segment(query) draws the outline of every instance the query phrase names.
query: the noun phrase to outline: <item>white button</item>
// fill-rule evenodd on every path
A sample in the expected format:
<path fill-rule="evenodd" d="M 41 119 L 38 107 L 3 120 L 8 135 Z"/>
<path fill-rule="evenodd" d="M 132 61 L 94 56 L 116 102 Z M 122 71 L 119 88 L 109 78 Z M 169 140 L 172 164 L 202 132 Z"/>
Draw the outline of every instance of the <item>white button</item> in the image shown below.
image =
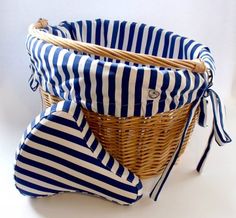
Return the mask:
<path fill-rule="evenodd" d="M 149 90 L 148 94 L 149 98 L 153 99 L 157 99 L 155 98 L 159 97 L 160 93 L 158 91 L 154 90 Z"/>

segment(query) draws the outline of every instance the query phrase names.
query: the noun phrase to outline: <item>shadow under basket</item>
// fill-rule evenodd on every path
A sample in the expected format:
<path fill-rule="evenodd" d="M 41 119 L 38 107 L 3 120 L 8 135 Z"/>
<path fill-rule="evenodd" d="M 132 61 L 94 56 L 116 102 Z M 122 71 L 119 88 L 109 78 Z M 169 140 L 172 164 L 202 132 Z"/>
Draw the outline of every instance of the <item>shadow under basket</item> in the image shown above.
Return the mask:
<path fill-rule="evenodd" d="M 148 178 L 162 173 L 165 167 L 168 163 L 180 142 L 183 131 L 189 115 L 191 104 L 187 104 L 180 108 L 166 112 L 160 113 L 150 117 L 129 117 L 121 118 L 113 116 L 99 114 L 95 112 L 84 109 L 82 109 L 86 117 L 86 119 L 89 125 L 96 137 L 106 150 L 118 161 L 125 166 L 131 171 L 141 178 Z M 44 107 L 48 107 L 60 101 L 61 99 L 46 92 L 41 89 L 41 94 Z M 197 110 L 187 132 L 180 154 L 183 154 L 192 132 L 199 114 L 199 110 Z"/>

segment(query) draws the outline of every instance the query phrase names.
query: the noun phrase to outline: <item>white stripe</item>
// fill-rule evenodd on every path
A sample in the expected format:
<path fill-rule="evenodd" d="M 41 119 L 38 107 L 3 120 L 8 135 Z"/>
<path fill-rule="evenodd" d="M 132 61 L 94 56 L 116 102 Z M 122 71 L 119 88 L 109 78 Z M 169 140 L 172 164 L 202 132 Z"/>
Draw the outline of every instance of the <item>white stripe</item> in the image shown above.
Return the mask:
<path fill-rule="evenodd" d="M 129 84 L 128 91 L 128 107 L 127 116 L 132 116 L 134 114 L 135 102 L 135 88 L 137 73 L 137 67 L 132 66 L 130 70 Z"/>
<path fill-rule="evenodd" d="M 177 36 L 175 40 L 174 46 L 173 57 L 174 58 L 178 58 L 180 46 L 180 43 L 181 37 Z"/>
<path fill-rule="evenodd" d="M 145 116 L 146 112 L 146 110 L 148 95 L 149 85 L 151 73 L 151 69 L 149 68 L 144 68 L 144 75 L 143 79 L 142 92 L 141 109 L 141 114 L 139 115 L 144 116 Z"/>
<path fill-rule="evenodd" d="M 162 71 L 157 70 L 157 79 L 156 86 L 155 90 L 159 92 L 160 94 L 161 92 L 161 88 L 163 84 L 163 79 L 164 77 Z M 152 114 L 156 114 L 158 112 L 159 104 L 159 98 L 158 98 L 154 100 L 153 101 Z"/>
<path fill-rule="evenodd" d="M 181 79 L 181 83 L 179 88 L 175 96 L 174 97 L 174 101 L 176 105 L 176 107 L 178 106 L 180 97 L 181 95 L 182 90 L 185 88 L 186 84 L 186 78 L 183 72 L 184 71 L 176 71 L 176 73 L 178 73 L 180 75 Z"/>
<path fill-rule="evenodd" d="M 16 171 L 15 173 L 15 177 L 16 176 L 21 179 L 31 183 L 34 184 L 50 189 L 54 189 L 53 190 L 61 192 L 62 191 L 70 191 L 72 190 L 60 187 L 57 186 L 43 181 L 38 179 L 34 178 L 31 177 L 20 173 Z"/>
<path fill-rule="evenodd" d="M 97 112 L 97 104 L 96 87 L 97 86 L 96 79 L 96 71 L 98 64 L 99 60 L 94 60 L 91 64 L 90 70 L 91 74 L 90 72 L 91 89 L 90 91 L 91 101 L 92 102 L 91 106 L 93 110 L 93 111 Z"/>
<path fill-rule="evenodd" d="M 171 95 L 170 95 L 174 88 L 176 82 L 175 79 L 174 73 L 173 71 L 169 72 L 171 71 L 167 72 L 165 72 L 169 74 L 169 84 L 167 89 L 165 93 L 166 93 L 166 97 L 164 111 L 169 111 L 170 109 L 170 103 L 172 102 L 172 98 Z"/>
<path fill-rule="evenodd" d="M 102 193 L 89 188 L 85 186 L 79 185 L 79 184 L 72 181 L 68 180 L 63 177 L 61 177 L 55 174 L 53 174 L 47 171 L 45 171 L 41 169 L 25 164 L 19 161 L 17 162 L 17 166 L 22 167 L 20 168 L 27 169 L 29 171 L 33 172 L 37 172 L 37 174 L 42 175 L 46 177 L 51 178 L 55 180 L 59 181 L 63 183 L 78 189 L 82 189 L 82 190 L 90 192 L 104 197 L 111 200 L 115 200 L 115 201 L 120 203 L 123 204 L 124 202 L 117 199 L 115 199 Z M 28 188 L 26 187 L 25 187 L 26 189 Z"/>
<path fill-rule="evenodd" d="M 129 36 L 128 38 L 130 31 L 131 23 L 129 22 L 127 22 L 125 26 L 124 33 L 124 37 L 123 41 L 122 50 L 123 50 L 127 51 L 128 43 Z"/>
<path fill-rule="evenodd" d="M 149 54 L 152 54 L 153 53 L 154 45 L 155 40 L 157 32 L 159 29 L 160 28 L 155 27 L 153 31 L 153 32 L 152 36 L 149 50 Z"/>
<path fill-rule="evenodd" d="M 145 49 L 147 44 L 147 40 L 149 27 L 145 25 L 143 32 L 143 36 L 142 34 L 143 37 L 141 43 L 141 48 L 140 53 L 144 53 L 143 54 L 145 53 Z"/>
<path fill-rule="evenodd" d="M 115 175 L 111 176 L 106 169 L 101 168 L 101 167 L 89 162 L 78 158 L 53 148 L 47 147 L 40 144 L 34 142 L 29 139 L 27 139 L 26 144 L 30 147 L 34 148 L 34 149 L 48 153 L 68 161 L 77 165 L 95 172 L 97 172 L 102 175 L 110 177 L 118 181 L 128 185 L 133 184 L 126 180 L 122 181 L 123 177 L 118 177 Z M 82 153 L 90 156 L 93 157 L 93 155 L 92 151 L 87 148 L 82 147 L 77 145 L 77 150 L 76 148 L 72 148 L 72 149 Z M 22 150 L 23 153 L 27 151 Z M 113 178 L 114 176 L 118 178 Z M 31 160 L 35 160 L 37 159 L 33 159 Z M 24 156 L 24 154 L 21 155 Z M 118 163 L 117 163 L 118 165 L 120 164 Z"/>
<path fill-rule="evenodd" d="M 157 56 L 163 57 L 162 56 L 164 48 L 164 44 L 166 32 L 163 30 L 161 33 L 161 35 L 158 48 Z"/>
<path fill-rule="evenodd" d="M 64 99 L 68 99 L 68 96 L 69 90 L 66 85 L 65 73 L 64 72 L 62 68 L 63 62 L 64 57 L 67 52 L 65 49 L 63 49 L 59 52 L 58 61 L 57 59 L 57 64 L 58 72 L 61 77 L 61 79 L 62 83 L 60 85 L 62 86 L 60 87 L 59 86 L 58 84 L 56 88 L 59 95 L 61 87 L 62 91 L 63 89 Z"/>
<path fill-rule="evenodd" d="M 117 106 L 115 108 L 115 115 L 119 117 L 121 116 L 121 99 L 122 95 L 121 97 L 122 85 L 122 80 L 124 68 L 125 65 L 121 63 L 119 64 L 118 65 L 117 70 L 115 76 L 115 88 L 116 86 L 115 93 L 115 101 Z"/>
<path fill-rule="evenodd" d="M 103 68 L 102 75 L 102 87 L 103 103 L 104 113 L 107 114 L 109 109 L 109 95 L 108 91 L 109 85 L 109 79 L 111 63 L 109 62 L 107 63 L 105 63 Z"/>
<path fill-rule="evenodd" d="M 137 45 L 136 47 L 137 43 L 138 31 L 139 31 L 140 25 L 136 24 L 135 26 L 133 38 L 132 42 L 131 51 L 134 52 L 135 52 Z"/>
<path fill-rule="evenodd" d="M 121 195 L 123 195 L 130 198 L 135 198 L 136 194 L 120 189 L 119 188 L 114 186 L 107 183 L 94 178 L 87 175 L 79 172 L 68 167 L 50 160 L 46 158 L 40 157 L 30 153 L 23 151 L 21 155 L 26 158 L 30 159 L 42 164 L 52 167 L 70 175 L 75 176 L 73 177 L 79 178 L 92 184 L 95 184 L 105 189 L 113 192 L 118 193 Z M 108 172 L 110 171 L 105 171 L 107 172 L 107 176 L 112 173 Z M 120 177 L 116 177 L 119 179 L 118 182 L 120 179 Z M 94 170 L 90 168 L 90 170 Z M 110 175 L 112 176 L 114 174 Z"/>
<path fill-rule="evenodd" d="M 40 124 L 44 125 L 53 129 L 58 130 L 67 134 L 74 135 L 72 136 L 83 138 L 83 136 L 79 130 L 78 132 L 78 130 L 68 126 L 60 124 L 52 120 L 48 120 L 47 118 L 43 118 L 40 122 Z M 38 129 L 35 129 L 31 131 L 35 132 L 38 131 L 36 130 Z M 68 116 L 68 114 L 64 112 L 64 114 Z M 66 117 L 62 117 L 65 118 L 66 120 Z M 62 113 L 61 111 L 60 115 Z"/>
<path fill-rule="evenodd" d="M 52 83 L 49 81 L 52 80 L 55 82 L 55 84 L 58 84 L 58 80 L 57 83 L 55 80 L 55 73 L 53 65 L 53 57 L 55 53 L 55 51 L 57 48 L 56 46 L 52 46 L 49 52 L 48 57 L 49 71 L 46 67 L 45 70 L 46 68 L 46 73 L 48 77 L 49 78 L 50 78 L 47 85 L 49 89 L 49 92 L 54 94 L 55 95 L 57 94 L 53 91 L 52 87 Z"/>
<path fill-rule="evenodd" d="M 21 184 L 17 182 L 16 181 L 16 185 L 18 188 L 31 193 L 39 195 L 53 195 L 55 194 L 51 192 L 41 191 L 40 191 L 36 189 L 31 188 L 27 186 Z"/>

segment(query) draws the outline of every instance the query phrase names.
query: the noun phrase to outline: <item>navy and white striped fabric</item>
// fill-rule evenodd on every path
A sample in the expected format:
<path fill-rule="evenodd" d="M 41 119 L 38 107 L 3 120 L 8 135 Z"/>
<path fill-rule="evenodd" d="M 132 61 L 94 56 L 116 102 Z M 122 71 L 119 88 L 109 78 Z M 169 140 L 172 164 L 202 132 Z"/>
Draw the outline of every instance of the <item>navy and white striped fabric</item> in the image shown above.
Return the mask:
<path fill-rule="evenodd" d="M 132 63 L 91 55 L 82 54 L 78 52 L 61 48 L 45 42 L 34 37 L 28 36 L 27 43 L 27 47 L 31 60 L 34 80 L 31 81 L 32 85 L 39 83 L 43 90 L 51 94 L 66 100 L 72 100 L 80 104 L 85 108 L 102 114 L 111 115 L 119 117 L 140 116 L 151 116 L 166 111 L 178 108 L 195 100 L 201 97 L 207 86 L 207 82 L 205 76 L 185 70 L 166 69 L 150 66 L 144 66 Z M 201 58 L 214 73 L 214 62 L 208 48 L 197 42 L 156 27 L 139 24 L 132 22 L 118 21 L 98 20 L 92 21 L 62 22 L 59 26 L 48 27 L 42 31 L 63 37 L 113 48 L 170 58 L 189 59 Z M 149 93 L 154 91 L 160 94 L 151 99 Z"/>
<path fill-rule="evenodd" d="M 23 136 L 18 150 L 16 154 L 15 173 L 15 178 L 16 186 L 22 194 L 34 197 L 40 197 L 53 195 L 62 192 L 81 192 L 96 195 L 121 204 L 127 205 L 133 203 L 142 197 L 142 184 L 138 177 L 120 164 L 102 148 L 101 144 L 96 140 L 85 119 L 82 110 L 78 104 L 67 101 L 63 101 L 54 105 L 36 117 L 34 121 L 29 125 Z"/>
<path fill-rule="evenodd" d="M 168 176 L 178 157 L 186 133 L 193 117 L 196 108 L 200 105 L 200 115 L 199 124 L 204 125 L 206 118 L 206 97 L 209 93 L 213 104 L 214 124 L 214 131 L 212 135 L 221 144 L 231 142 L 230 138 L 224 129 L 222 110 L 216 93 L 212 92 L 208 80 L 208 73 L 200 74 L 183 69 L 177 70 L 152 66 L 144 66 L 139 64 L 106 58 L 83 53 L 69 49 L 64 49 L 45 42 L 29 35 L 27 41 L 27 47 L 31 62 L 31 66 L 33 73 L 30 80 L 31 88 L 36 91 L 38 84 L 45 91 L 66 100 L 70 100 L 79 104 L 86 109 L 103 114 L 119 117 L 142 116 L 150 116 L 170 110 L 179 108 L 186 104 L 192 103 L 191 111 L 182 136 L 182 139 L 169 163 L 149 196 L 156 200 Z M 132 22 L 120 21 L 113 21 L 97 19 L 93 21 L 63 22 L 57 26 L 49 26 L 42 30 L 51 34 L 65 38 L 133 52 L 153 55 L 166 58 L 191 59 L 200 59 L 205 62 L 208 71 L 214 75 L 215 71 L 214 61 L 211 55 L 209 48 L 195 41 L 160 28 Z M 205 152 L 199 164 L 198 168 L 200 168 L 205 159 L 207 152 Z"/>

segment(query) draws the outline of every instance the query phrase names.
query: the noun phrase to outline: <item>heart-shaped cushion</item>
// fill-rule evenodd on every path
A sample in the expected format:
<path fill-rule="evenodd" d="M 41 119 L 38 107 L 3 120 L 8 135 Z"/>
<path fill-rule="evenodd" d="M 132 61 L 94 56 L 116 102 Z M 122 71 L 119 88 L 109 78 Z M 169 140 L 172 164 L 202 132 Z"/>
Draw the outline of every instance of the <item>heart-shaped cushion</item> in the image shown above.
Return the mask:
<path fill-rule="evenodd" d="M 14 178 L 15 178 L 16 186 L 22 194 L 34 197 L 40 197 L 53 195 L 62 192 L 81 192 L 96 195 L 121 204 L 131 204 L 142 197 L 142 183 L 138 177 L 116 161 L 102 146 L 95 137 L 90 128 L 79 105 L 70 101 L 62 101 L 50 107 L 36 117 L 33 122 L 29 125 L 22 138 L 19 148 L 16 153 L 15 173 Z"/>

